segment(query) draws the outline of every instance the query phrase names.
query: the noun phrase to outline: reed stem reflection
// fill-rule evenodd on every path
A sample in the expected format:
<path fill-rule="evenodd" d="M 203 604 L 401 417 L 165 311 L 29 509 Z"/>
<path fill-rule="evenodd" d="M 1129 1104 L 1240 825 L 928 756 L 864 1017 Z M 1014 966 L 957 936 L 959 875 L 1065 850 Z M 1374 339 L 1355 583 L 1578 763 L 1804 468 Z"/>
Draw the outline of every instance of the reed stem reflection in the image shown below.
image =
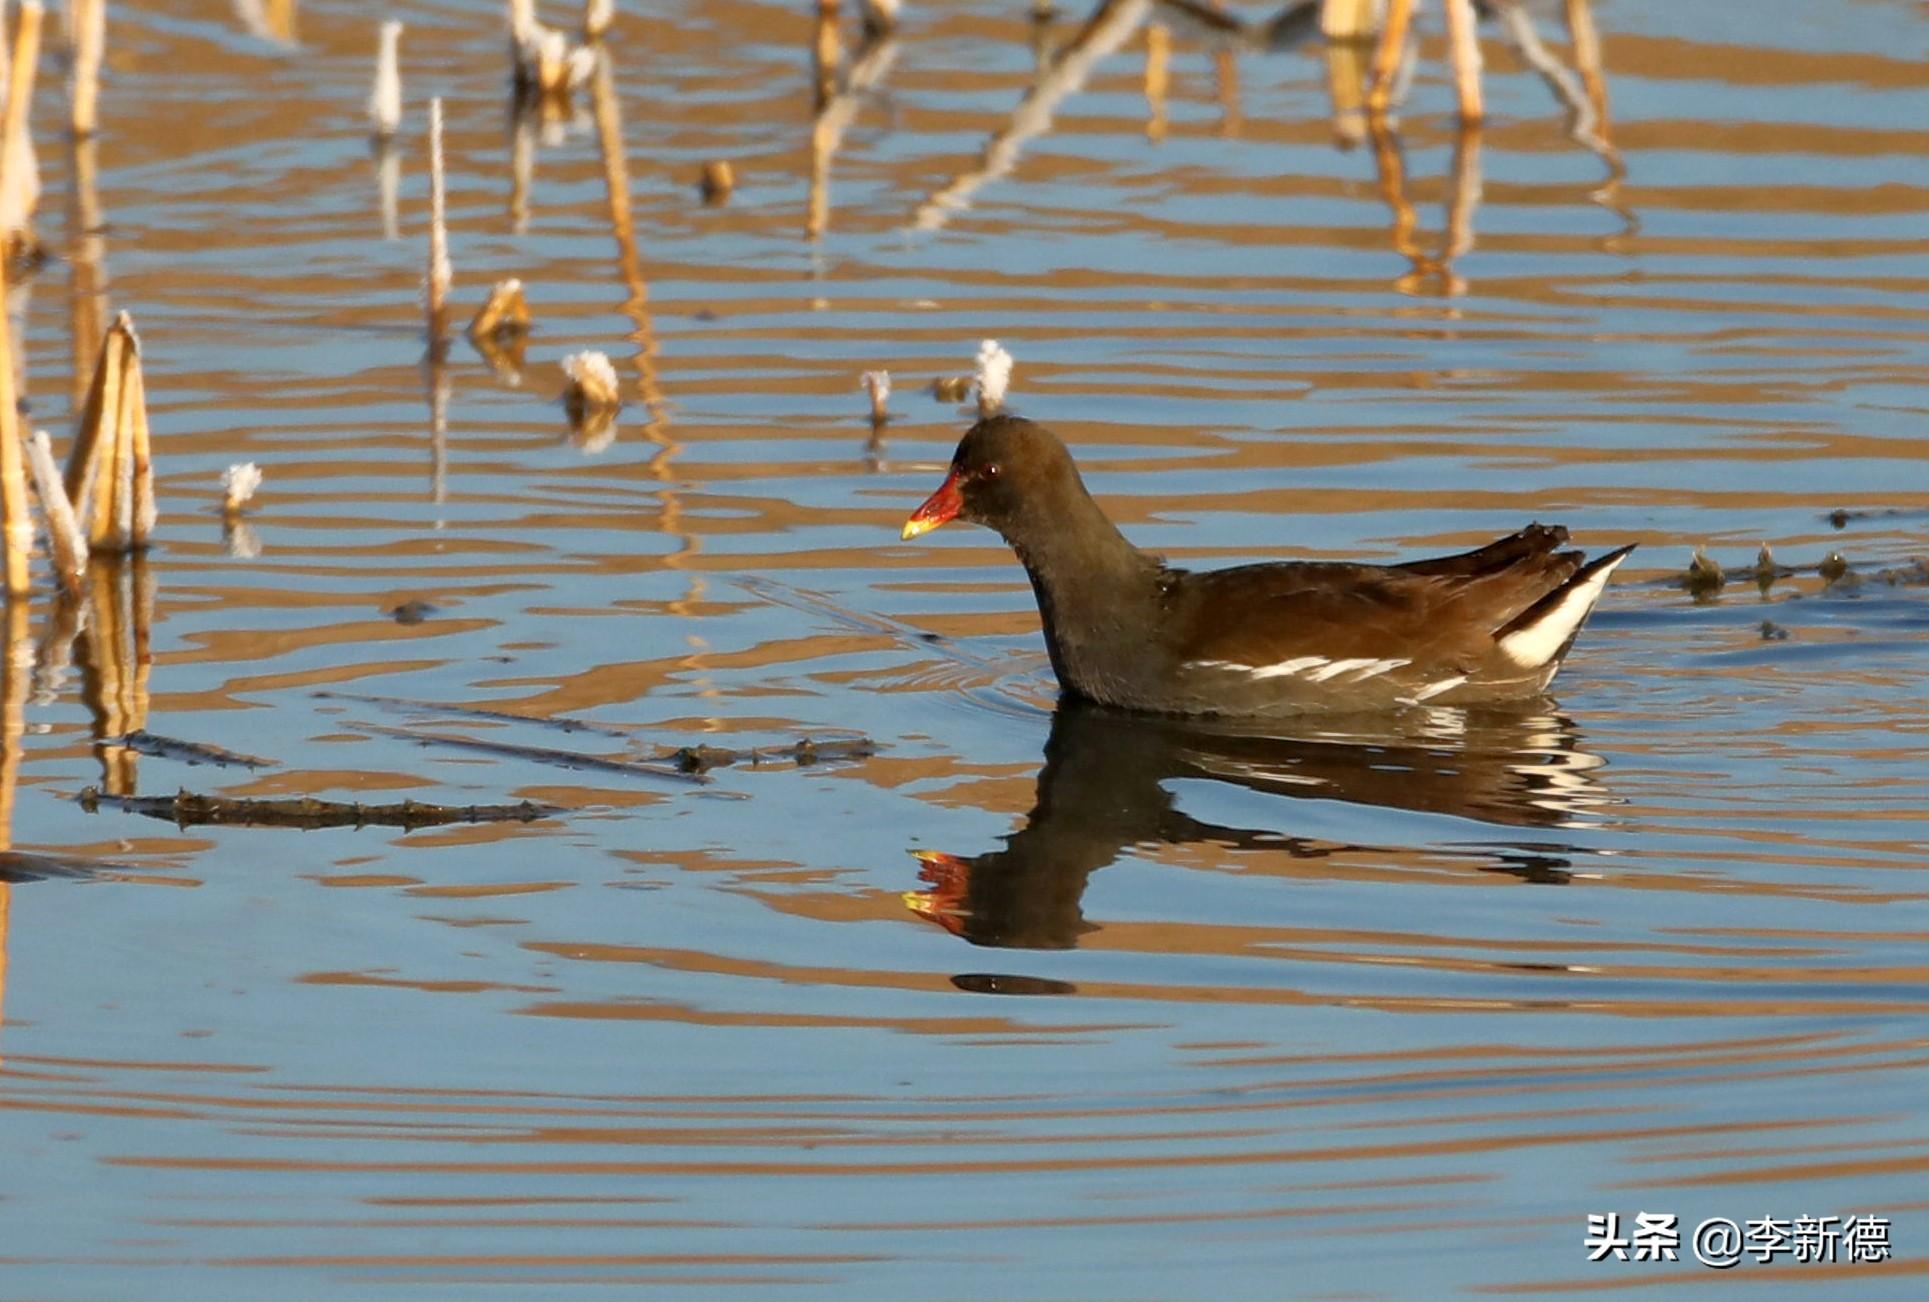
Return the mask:
<path fill-rule="evenodd" d="M 151 640 L 154 600 L 153 580 L 143 553 L 100 555 L 93 561 L 86 623 L 78 639 L 83 699 L 91 713 L 95 752 L 102 769 L 101 789 L 111 795 L 133 795 L 137 792 L 138 754 L 120 740 L 128 734 L 145 728 L 149 709 L 149 678 L 152 662 Z"/>
<path fill-rule="evenodd" d="M 1551 711 L 1503 712 L 1432 711 L 1402 724 L 1375 724 L 1372 733 L 1278 737 L 1191 722 L 1125 714 L 1066 699 L 1054 713 L 1032 812 L 1001 849 L 967 857 L 932 851 L 918 852 L 926 888 L 905 896 L 908 907 L 974 944 L 994 947 L 1068 948 L 1095 927 L 1082 914 L 1082 896 L 1089 877 L 1135 847 L 1179 847 L 1198 844 L 1317 860 L 1352 851 L 1387 849 L 1292 835 L 1293 799 L 1316 799 L 1458 817 L 1506 828 L 1556 829 L 1574 824 L 1607 798 L 1596 773 L 1604 761 L 1584 749 L 1573 722 Z M 1202 778 L 1280 797 L 1275 828 L 1226 826 L 1198 820 L 1183 809 L 1172 783 Z M 1562 843 L 1511 842 L 1503 837 L 1482 848 L 1424 848 L 1427 856 L 1464 859 L 1475 867 L 1552 885 L 1569 881 L 1569 851 Z"/>

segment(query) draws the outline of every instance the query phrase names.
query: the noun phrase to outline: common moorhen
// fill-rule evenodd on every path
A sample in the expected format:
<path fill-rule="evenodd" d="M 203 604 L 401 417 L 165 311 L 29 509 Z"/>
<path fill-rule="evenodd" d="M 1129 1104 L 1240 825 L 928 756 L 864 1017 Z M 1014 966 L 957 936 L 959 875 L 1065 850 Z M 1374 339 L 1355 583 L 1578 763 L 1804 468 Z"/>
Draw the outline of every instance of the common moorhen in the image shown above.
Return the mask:
<path fill-rule="evenodd" d="M 941 486 L 908 518 L 901 534 L 907 541 L 958 517 L 996 529 L 1012 547 L 1032 580 L 1053 669 L 1066 692 L 1109 706 L 1177 715 L 1270 716 L 1312 711 L 1379 710 L 1420 703 L 1465 704 L 1532 695 L 1546 687 L 1630 544 L 1588 562 L 1580 551 L 1562 551 L 1566 529 L 1536 524 L 1472 552 L 1390 566 L 1323 562 L 1273 562 L 1205 572 L 1178 570 L 1130 544 L 1090 497 L 1067 449 L 1050 430 L 1022 418 L 998 414 L 978 422 L 964 435 Z"/>

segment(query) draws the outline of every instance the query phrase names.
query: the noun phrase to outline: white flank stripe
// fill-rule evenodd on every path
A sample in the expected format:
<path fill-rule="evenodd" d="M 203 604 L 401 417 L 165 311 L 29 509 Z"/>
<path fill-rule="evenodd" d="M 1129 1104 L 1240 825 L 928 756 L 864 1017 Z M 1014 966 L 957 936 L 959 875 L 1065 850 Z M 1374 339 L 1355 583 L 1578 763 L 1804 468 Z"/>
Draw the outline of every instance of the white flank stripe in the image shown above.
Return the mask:
<path fill-rule="evenodd" d="M 1355 658 L 1334 661 L 1325 667 L 1309 674 L 1307 679 L 1314 682 L 1323 682 L 1340 674 L 1355 670 L 1364 670 L 1381 663 L 1373 658 Z"/>
<path fill-rule="evenodd" d="M 1525 669 L 1538 669 L 1546 666 L 1573 634 L 1597 602 L 1609 577 L 1621 562 L 1617 560 L 1594 574 L 1584 583 L 1570 590 L 1556 606 L 1535 623 L 1505 636 L 1498 643 L 1500 651 L 1516 664 Z"/>
<path fill-rule="evenodd" d="M 1320 656 L 1304 656 L 1275 664 L 1251 669 L 1252 676 L 1260 679 L 1283 676 L 1289 676 L 1327 663 L 1327 658 Z M 1313 675 L 1316 681 L 1319 675 Z"/>
<path fill-rule="evenodd" d="M 1412 699 L 1416 702 L 1422 702 L 1451 690 L 1467 681 L 1467 675 L 1461 675 L 1432 683 L 1414 693 Z"/>

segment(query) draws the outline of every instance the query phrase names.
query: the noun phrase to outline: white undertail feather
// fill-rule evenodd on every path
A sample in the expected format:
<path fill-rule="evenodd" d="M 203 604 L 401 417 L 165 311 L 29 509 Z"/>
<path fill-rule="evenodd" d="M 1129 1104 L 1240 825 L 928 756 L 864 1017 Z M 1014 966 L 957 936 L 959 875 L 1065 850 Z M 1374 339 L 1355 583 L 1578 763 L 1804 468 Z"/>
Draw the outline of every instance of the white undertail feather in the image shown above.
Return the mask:
<path fill-rule="evenodd" d="M 992 339 L 984 339 L 981 344 L 976 360 L 976 381 L 979 393 L 978 405 L 980 418 L 992 416 L 1001 410 L 1009 385 L 1014 363 L 1012 355 Z"/>
<path fill-rule="evenodd" d="M 1523 669 L 1534 670 L 1546 668 L 1573 636 L 1599 599 L 1610 576 L 1623 560 L 1625 555 L 1603 565 L 1585 580 L 1567 589 L 1560 601 L 1532 624 L 1509 633 L 1499 639 L 1498 647 L 1505 656 Z"/>
<path fill-rule="evenodd" d="M 398 129 L 402 114 L 402 93 L 399 74 L 398 45 L 404 24 L 390 19 L 380 27 L 377 72 L 368 108 L 370 118 L 377 134 L 384 137 L 393 135 Z"/>

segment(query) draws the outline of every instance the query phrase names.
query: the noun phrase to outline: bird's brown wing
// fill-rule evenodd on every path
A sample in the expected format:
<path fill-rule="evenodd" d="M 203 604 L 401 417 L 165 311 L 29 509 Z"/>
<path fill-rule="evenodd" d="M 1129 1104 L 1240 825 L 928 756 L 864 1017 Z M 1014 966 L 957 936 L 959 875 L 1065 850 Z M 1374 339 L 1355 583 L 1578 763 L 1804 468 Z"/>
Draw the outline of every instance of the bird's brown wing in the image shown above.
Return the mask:
<path fill-rule="evenodd" d="M 1256 565 L 1186 576 L 1179 586 L 1185 608 L 1174 611 L 1184 631 L 1179 643 L 1182 661 L 1215 662 L 1259 668 L 1289 664 L 1311 656 L 1339 660 L 1405 661 L 1426 665 L 1479 662 L 1493 651 L 1495 632 L 1570 578 L 1581 565 L 1581 553 L 1555 551 L 1565 539 L 1565 530 L 1534 526 L 1473 552 L 1395 566 L 1321 563 Z"/>

